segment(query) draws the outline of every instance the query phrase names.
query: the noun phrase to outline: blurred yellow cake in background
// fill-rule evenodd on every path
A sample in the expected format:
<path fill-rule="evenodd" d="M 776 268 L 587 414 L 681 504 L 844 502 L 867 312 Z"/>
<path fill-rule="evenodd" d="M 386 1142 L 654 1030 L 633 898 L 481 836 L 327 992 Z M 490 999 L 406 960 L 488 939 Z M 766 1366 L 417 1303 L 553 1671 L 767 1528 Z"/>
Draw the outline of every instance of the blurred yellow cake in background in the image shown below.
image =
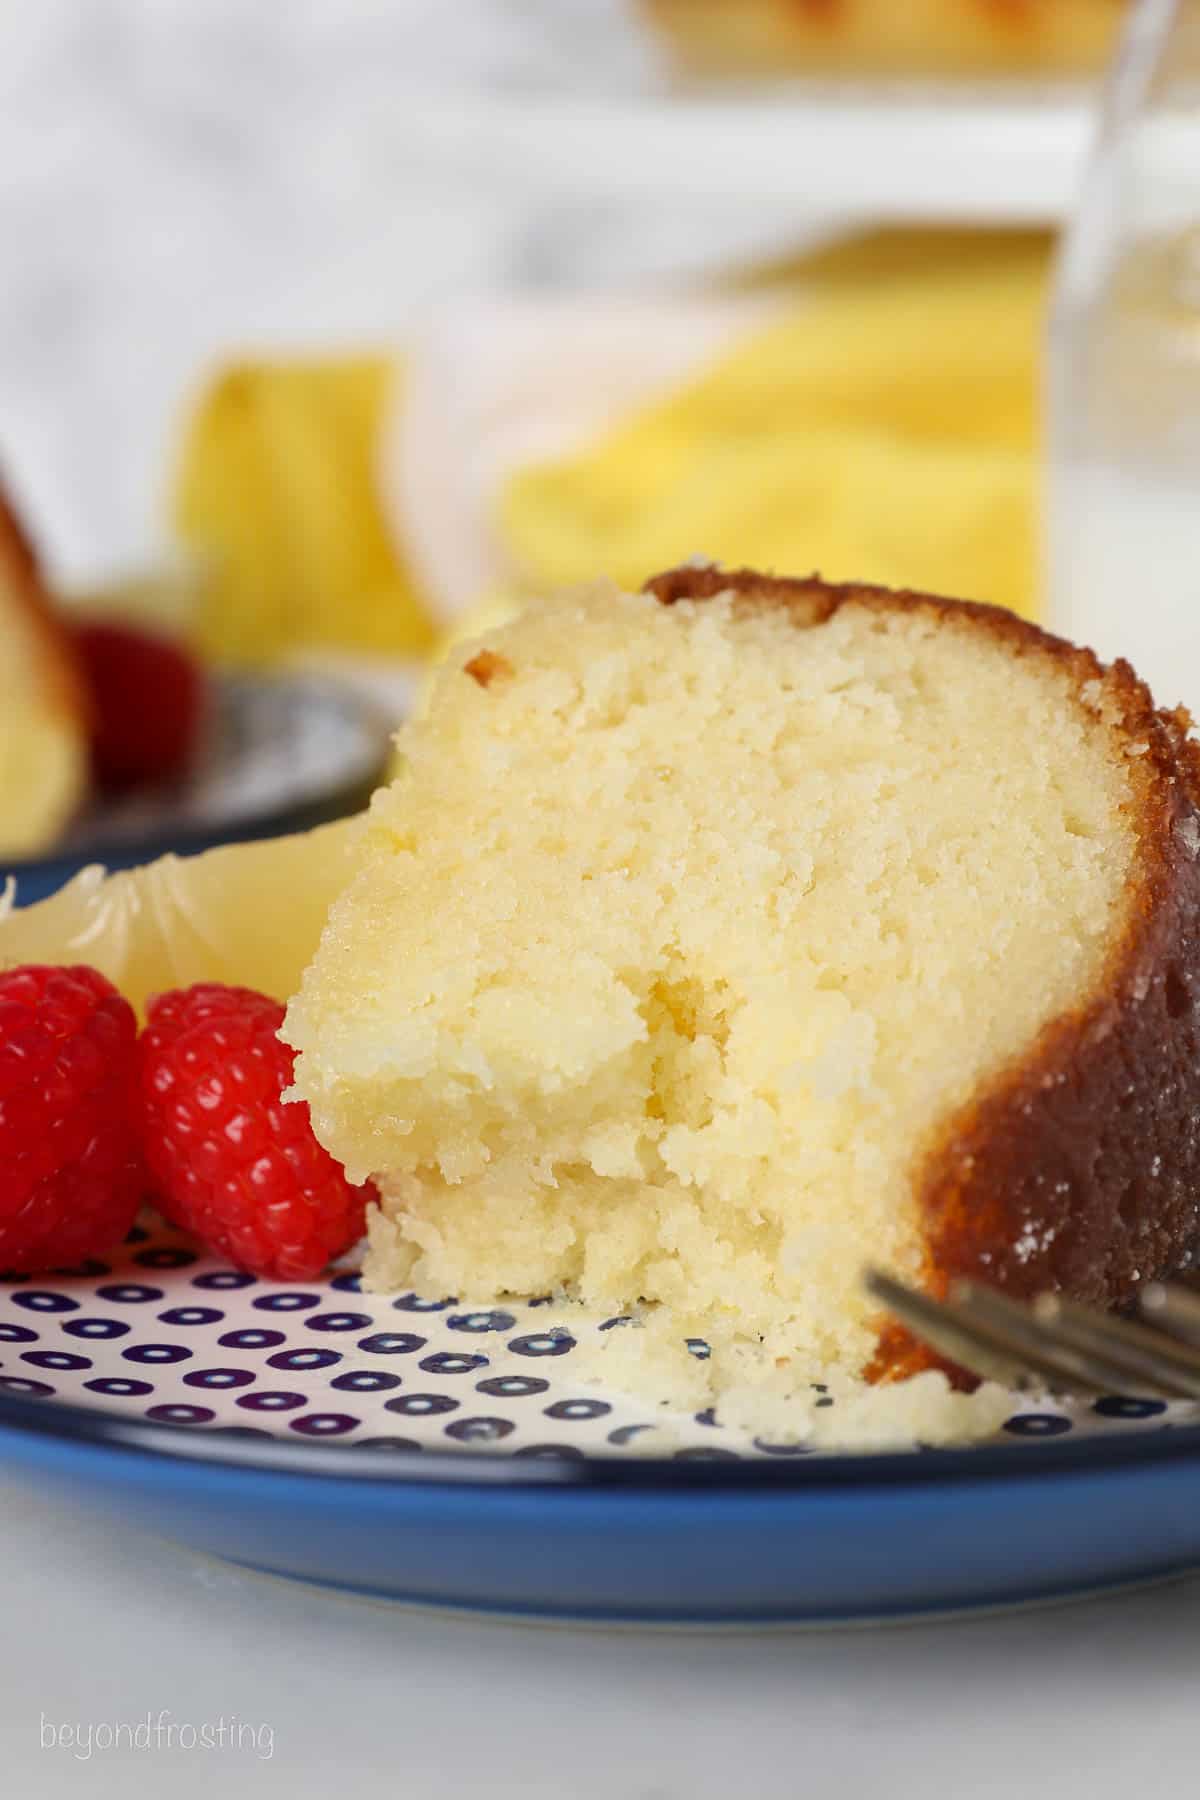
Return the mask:
<path fill-rule="evenodd" d="M 51 847 L 84 799 L 88 784 L 87 703 L 84 683 L 69 639 L 42 580 L 33 550 L 6 498 L 0 492 L 0 857 L 33 857 Z"/>
<path fill-rule="evenodd" d="M 870 234 L 772 273 L 781 310 L 696 373 L 577 449 L 514 469 L 496 499 L 496 526 L 517 592 L 534 595 L 605 572 L 623 586 L 639 586 L 646 570 L 682 562 L 698 549 L 730 566 L 817 569 L 827 580 L 859 580 L 937 592 L 961 592 L 1029 615 L 1037 612 L 1038 364 L 1050 253 L 1049 235 L 1029 232 L 927 232 Z"/>
<path fill-rule="evenodd" d="M 726 281 L 720 293 L 636 308 L 639 379 L 630 379 L 631 296 L 493 313 L 468 309 L 458 331 L 395 355 L 234 362 L 214 371 L 193 400 L 182 435 L 171 497 L 172 522 L 195 601 L 187 613 L 198 646 L 215 660 L 268 665 L 338 649 L 417 662 L 481 605 L 521 603 L 600 572 L 629 587 L 697 549 L 735 566 L 819 568 L 825 577 L 967 593 L 1027 613 L 1036 612 L 1038 358 L 1052 240 L 1045 231 L 909 229 L 863 233 Z M 617 406 L 588 399 L 589 385 L 607 396 L 613 367 L 624 398 Z M 714 346 L 680 365 L 677 346 L 694 338 Z"/>
<path fill-rule="evenodd" d="M 173 523 L 181 544 L 200 570 L 194 626 L 200 649 L 220 661 L 263 664 L 296 649 L 327 646 L 420 657 L 431 648 L 436 632 L 381 511 L 373 465 L 381 422 L 400 374 L 394 358 L 384 356 L 332 356 L 311 360 L 234 362 L 217 374 L 200 394 L 185 427 L 172 498 Z"/>
<path fill-rule="evenodd" d="M 706 75 L 813 73 L 856 73 L 917 75 L 1072 74 L 1097 69 L 1110 53 L 1128 0 L 643 0 L 643 8 L 685 70 Z"/>

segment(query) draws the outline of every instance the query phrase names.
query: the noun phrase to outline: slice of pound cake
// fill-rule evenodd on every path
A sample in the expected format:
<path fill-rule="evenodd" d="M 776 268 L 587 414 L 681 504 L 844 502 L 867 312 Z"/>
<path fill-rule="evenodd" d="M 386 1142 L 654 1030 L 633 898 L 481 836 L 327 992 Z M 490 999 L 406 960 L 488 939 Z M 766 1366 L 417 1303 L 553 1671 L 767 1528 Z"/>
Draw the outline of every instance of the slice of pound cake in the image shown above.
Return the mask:
<path fill-rule="evenodd" d="M 51 847 L 85 797 L 88 779 L 87 706 L 85 685 L 69 635 L 59 619 L 42 580 L 33 551 L 15 515 L 0 490 L 0 859 L 31 857 Z"/>
<path fill-rule="evenodd" d="M 641 595 L 598 589 L 531 610 L 441 670 L 423 715 L 402 732 L 403 771 L 369 813 L 367 862 L 338 903 L 285 1026 L 318 1135 L 357 1180 L 372 1176 L 382 1192 L 365 1271 L 370 1286 L 468 1297 L 556 1294 L 653 1324 L 645 1339 L 706 1339 L 716 1386 L 768 1370 L 789 1392 L 827 1375 L 889 1377 L 921 1365 L 918 1350 L 886 1327 L 859 1285 L 868 1262 L 939 1292 L 960 1271 L 1023 1295 L 1051 1287 L 1097 1303 L 1121 1303 L 1141 1279 L 1185 1264 L 1197 1235 L 1200 1093 L 1194 1010 L 1200 906 L 1200 765 L 1184 713 L 1159 713 L 1137 677 L 995 609 L 913 594 L 688 566 L 655 579 Z M 636 1327 L 620 1333 L 622 1366 L 635 1355 Z"/>

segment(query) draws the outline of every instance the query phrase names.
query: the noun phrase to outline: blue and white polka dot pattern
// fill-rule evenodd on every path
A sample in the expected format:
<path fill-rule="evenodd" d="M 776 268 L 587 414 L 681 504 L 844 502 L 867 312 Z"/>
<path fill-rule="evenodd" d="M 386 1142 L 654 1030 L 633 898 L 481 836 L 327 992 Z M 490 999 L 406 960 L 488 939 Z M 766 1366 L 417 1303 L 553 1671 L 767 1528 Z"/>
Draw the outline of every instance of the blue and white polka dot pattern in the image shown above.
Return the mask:
<path fill-rule="evenodd" d="M 302 1285 L 274 1283 L 222 1265 L 147 1215 L 118 1257 L 59 1275 L 0 1279 L 0 1391 L 116 1410 L 165 1424 L 404 1451 L 482 1449 L 524 1457 L 662 1454 L 693 1460 L 809 1455 L 805 1446 L 772 1443 L 724 1428 L 710 1410 L 690 1418 L 666 1414 L 571 1376 L 576 1338 L 546 1296 L 499 1306 L 405 1294 L 394 1298 L 364 1295 L 353 1271 Z M 1196 1411 L 1153 1400 L 1112 1396 L 1085 1407 L 1015 1405 L 1002 1434 L 1015 1443 L 1061 1437 L 1068 1432 L 1149 1430 Z M 602 1331 L 628 1322 L 613 1318 L 591 1328 Z M 698 1340 L 688 1345 L 701 1358 L 708 1348 Z"/>

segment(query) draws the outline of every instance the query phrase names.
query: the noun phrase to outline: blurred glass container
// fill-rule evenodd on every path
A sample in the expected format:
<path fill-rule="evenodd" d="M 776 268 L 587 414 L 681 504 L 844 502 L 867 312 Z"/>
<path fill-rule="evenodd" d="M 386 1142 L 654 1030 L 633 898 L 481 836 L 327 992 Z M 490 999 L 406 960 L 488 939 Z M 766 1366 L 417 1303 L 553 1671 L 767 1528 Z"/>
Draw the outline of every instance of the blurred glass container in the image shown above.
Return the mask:
<path fill-rule="evenodd" d="M 1125 654 L 1149 683 L 1160 705 L 1189 704 L 1200 711 L 1200 0 L 1145 0 L 1133 17 L 1108 87 L 1090 170 L 1063 250 L 1050 327 L 1048 389 L 1047 619 L 1052 628 L 1093 647 L 1106 659 Z"/>

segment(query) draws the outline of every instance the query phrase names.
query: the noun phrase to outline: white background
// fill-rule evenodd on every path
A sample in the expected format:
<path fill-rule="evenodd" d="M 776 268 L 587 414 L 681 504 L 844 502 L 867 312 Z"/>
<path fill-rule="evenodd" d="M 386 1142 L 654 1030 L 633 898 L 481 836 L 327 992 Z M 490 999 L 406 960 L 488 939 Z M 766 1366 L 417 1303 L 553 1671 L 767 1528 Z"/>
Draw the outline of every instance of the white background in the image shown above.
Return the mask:
<path fill-rule="evenodd" d="M 410 317 L 448 293 L 506 280 L 531 204 L 527 181 L 493 162 L 466 124 L 434 153 L 412 110 L 437 95 L 542 93 L 567 72 L 573 84 L 638 82 L 646 63 L 639 37 L 623 23 L 623 0 L 209 0 L 0 0 L 0 457 L 30 508 L 59 573 L 80 581 L 152 551 L 166 465 L 184 394 L 217 357 L 235 348 L 349 346 L 397 341 Z"/>
<path fill-rule="evenodd" d="M 1196 1700 L 1200 1663 L 1200 1581 L 1051 1610 L 932 1626 L 756 1636 L 591 1632 L 447 1620 L 248 1575 L 130 1533 L 110 1533 L 0 1484 L 5 1624 L 0 1639 L 0 1792 L 17 1800 L 70 1800 L 96 1794 L 132 1800 L 187 1800 L 194 1796 L 439 1800 L 473 1795 L 523 1800 L 963 1800 L 1076 1795 L 1102 1800 L 1196 1792 Z M 70 1749 L 41 1748 L 42 1724 L 134 1723 L 165 1708 L 177 1724 L 236 1718 L 274 1733 L 270 1761 L 247 1752 L 99 1753 L 81 1762 Z"/>

